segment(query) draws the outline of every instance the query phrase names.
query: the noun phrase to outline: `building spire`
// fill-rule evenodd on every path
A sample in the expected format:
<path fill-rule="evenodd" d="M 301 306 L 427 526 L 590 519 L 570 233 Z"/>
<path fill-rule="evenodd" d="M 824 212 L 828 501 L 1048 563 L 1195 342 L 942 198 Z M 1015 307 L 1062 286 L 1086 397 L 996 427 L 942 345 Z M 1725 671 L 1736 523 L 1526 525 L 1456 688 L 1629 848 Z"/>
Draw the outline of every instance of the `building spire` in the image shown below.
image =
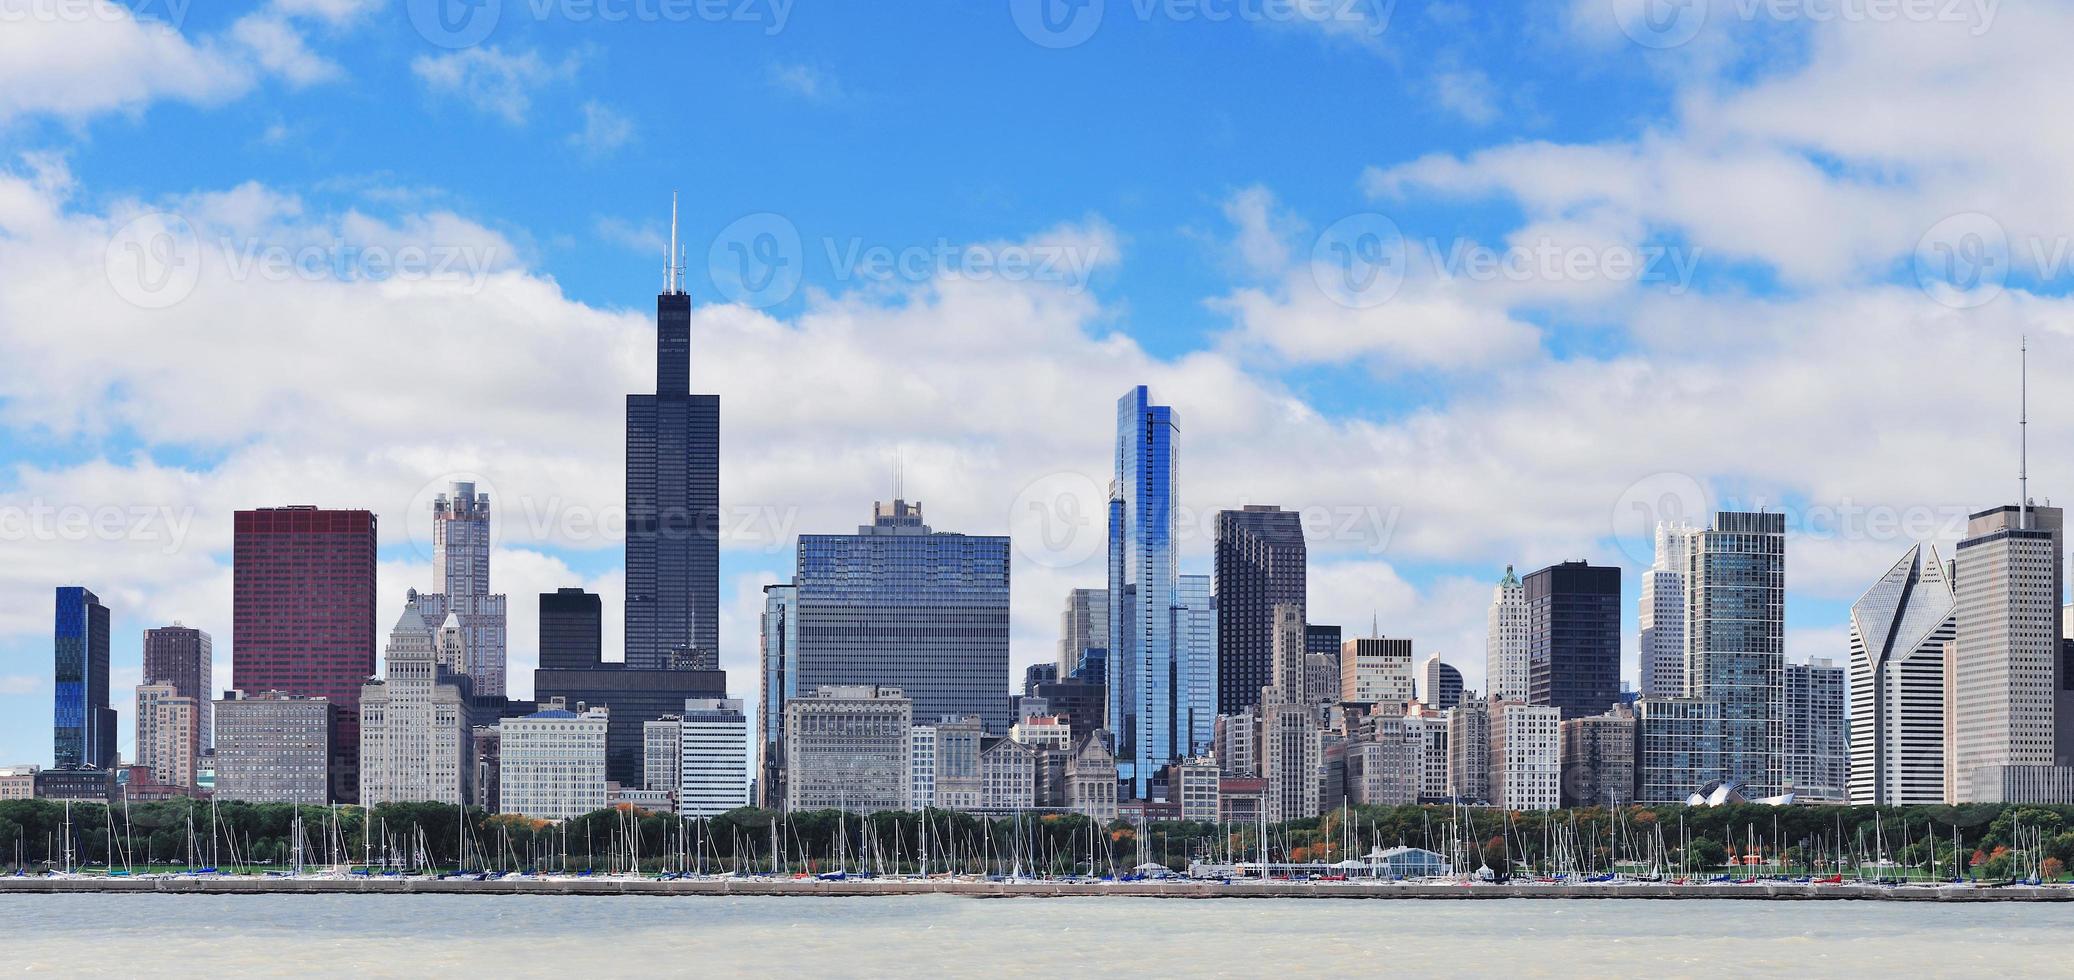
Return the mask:
<path fill-rule="evenodd" d="M 2020 489 L 2020 529 L 2031 530 L 2030 499 L 2028 491 L 2027 458 L 2027 335 L 2020 338 Z"/>

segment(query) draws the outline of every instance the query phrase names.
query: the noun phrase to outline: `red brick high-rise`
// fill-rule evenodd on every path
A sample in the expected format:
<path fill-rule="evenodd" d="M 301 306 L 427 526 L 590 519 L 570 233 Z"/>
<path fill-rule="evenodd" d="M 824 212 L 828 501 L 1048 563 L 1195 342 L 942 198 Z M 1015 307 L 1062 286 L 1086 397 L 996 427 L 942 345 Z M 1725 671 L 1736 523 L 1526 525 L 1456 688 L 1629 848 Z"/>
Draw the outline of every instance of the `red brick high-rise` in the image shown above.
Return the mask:
<path fill-rule="evenodd" d="M 309 505 L 241 511 L 235 514 L 233 639 L 233 687 L 253 695 L 269 691 L 329 699 L 333 710 L 331 796 L 335 801 L 354 802 L 358 794 L 359 706 L 361 687 L 376 670 L 376 516 L 366 510 L 320 510 Z"/>

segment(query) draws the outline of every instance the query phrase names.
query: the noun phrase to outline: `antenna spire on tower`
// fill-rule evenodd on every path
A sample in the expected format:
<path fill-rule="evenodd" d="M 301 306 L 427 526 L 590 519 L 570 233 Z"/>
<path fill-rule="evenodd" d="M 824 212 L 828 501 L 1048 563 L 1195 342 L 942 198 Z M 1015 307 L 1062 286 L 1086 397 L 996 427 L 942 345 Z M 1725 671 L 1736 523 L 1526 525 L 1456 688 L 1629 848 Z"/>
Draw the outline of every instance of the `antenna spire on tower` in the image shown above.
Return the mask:
<path fill-rule="evenodd" d="M 671 226 L 669 250 L 666 254 L 665 283 L 665 293 L 673 295 L 679 293 L 682 268 L 681 255 L 678 242 L 678 193 L 673 190 L 672 197 Z"/>
<path fill-rule="evenodd" d="M 2027 336 L 2021 336 L 2020 341 L 2020 518 L 2019 528 L 2026 530 L 2031 530 L 2030 497 L 2028 493 L 2027 454 Z"/>

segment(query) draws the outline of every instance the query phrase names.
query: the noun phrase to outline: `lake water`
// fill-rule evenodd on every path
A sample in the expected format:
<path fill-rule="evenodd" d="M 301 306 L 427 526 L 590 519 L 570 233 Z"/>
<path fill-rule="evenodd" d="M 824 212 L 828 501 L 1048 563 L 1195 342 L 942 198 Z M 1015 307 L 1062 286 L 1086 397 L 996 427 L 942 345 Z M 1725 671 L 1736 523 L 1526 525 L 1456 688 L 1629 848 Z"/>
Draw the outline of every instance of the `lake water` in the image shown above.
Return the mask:
<path fill-rule="evenodd" d="M 975 899 L 941 896 L 834 898 L 51 895 L 0 897 L 0 970 L 60 975 L 168 976 L 285 975 L 388 976 L 775 976 L 785 980 L 830 976 L 1073 977 L 1129 971 L 1148 975 L 1758 977 L 2067 975 L 2065 938 L 2074 923 L 2074 906 L 2007 904 L 1940 906 L 1896 903 L 1614 900 L 1418 901 L 1075 899 Z"/>

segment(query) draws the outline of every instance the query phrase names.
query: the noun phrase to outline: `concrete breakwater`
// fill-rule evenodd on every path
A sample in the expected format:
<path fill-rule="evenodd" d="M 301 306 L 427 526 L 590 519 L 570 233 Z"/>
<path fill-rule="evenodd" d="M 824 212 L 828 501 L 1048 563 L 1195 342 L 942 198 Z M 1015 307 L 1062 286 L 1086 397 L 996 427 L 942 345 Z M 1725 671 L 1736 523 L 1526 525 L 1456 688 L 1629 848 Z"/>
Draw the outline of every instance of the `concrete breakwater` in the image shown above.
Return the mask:
<path fill-rule="evenodd" d="M 1194 899 L 1243 898 L 1483 900 L 1500 899 L 1709 899 L 1795 901 L 2012 902 L 2074 902 L 2074 887 L 1885 886 L 1861 884 L 1822 885 L 1780 882 L 1673 884 L 1497 884 L 1301 882 L 1297 881 L 1242 882 L 1166 881 L 1103 882 L 868 879 L 829 880 L 752 877 L 666 880 L 606 877 L 467 879 L 357 877 L 331 879 L 268 877 L 65 878 L 0 878 L 0 895 L 90 893 L 244 895 L 390 894 L 394 895 L 761 896 L 844 897 L 947 895 L 982 898 L 1128 897 Z"/>

